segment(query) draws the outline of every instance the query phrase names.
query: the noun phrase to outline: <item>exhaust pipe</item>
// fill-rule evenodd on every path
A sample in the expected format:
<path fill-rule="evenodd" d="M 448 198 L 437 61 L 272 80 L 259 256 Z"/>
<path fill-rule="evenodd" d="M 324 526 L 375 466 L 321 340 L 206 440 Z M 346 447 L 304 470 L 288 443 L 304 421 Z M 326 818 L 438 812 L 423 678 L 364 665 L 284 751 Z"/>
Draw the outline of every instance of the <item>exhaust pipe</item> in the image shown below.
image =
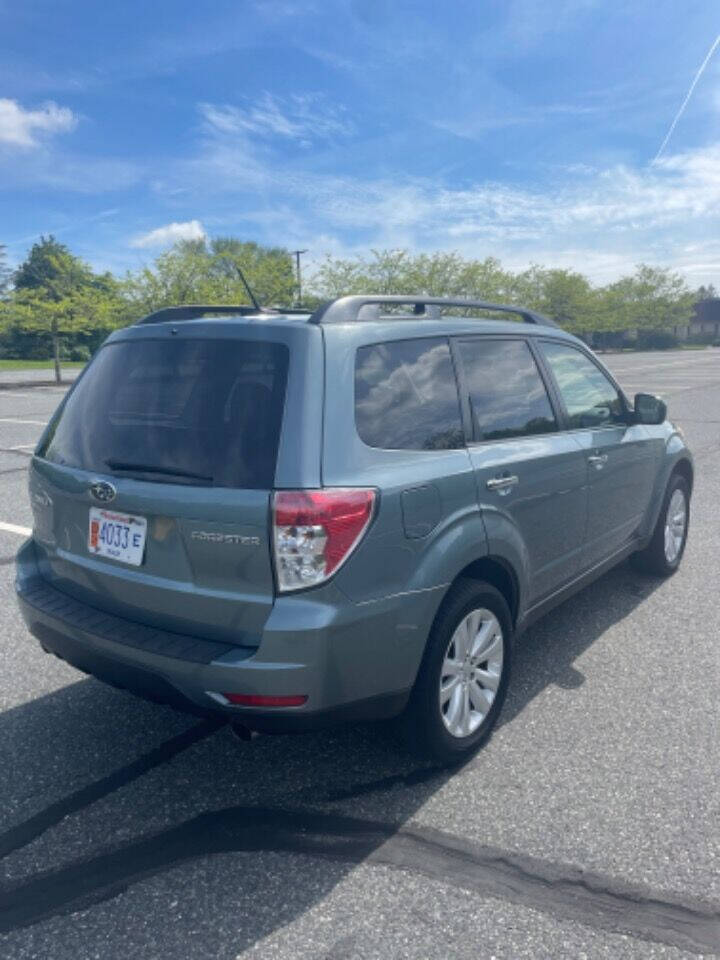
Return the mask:
<path fill-rule="evenodd" d="M 230 727 L 233 734 L 237 739 L 243 742 L 250 742 L 260 736 L 259 732 L 251 729 L 238 723 L 231 723 Z"/>

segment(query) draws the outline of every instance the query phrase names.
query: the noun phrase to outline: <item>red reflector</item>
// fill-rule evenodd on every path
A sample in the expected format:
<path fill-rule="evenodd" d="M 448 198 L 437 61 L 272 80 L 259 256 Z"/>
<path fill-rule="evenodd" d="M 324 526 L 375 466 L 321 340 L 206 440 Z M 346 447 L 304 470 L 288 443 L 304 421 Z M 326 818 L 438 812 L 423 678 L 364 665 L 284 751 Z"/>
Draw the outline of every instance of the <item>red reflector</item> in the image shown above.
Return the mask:
<path fill-rule="evenodd" d="M 231 703 L 238 705 L 261 707 L 286 707 L 303 705 L 307 700 L 307 695 L 274 696 L 260 695 L 255 695 L 232 693 L 224 693 L 223 696 Z"/>

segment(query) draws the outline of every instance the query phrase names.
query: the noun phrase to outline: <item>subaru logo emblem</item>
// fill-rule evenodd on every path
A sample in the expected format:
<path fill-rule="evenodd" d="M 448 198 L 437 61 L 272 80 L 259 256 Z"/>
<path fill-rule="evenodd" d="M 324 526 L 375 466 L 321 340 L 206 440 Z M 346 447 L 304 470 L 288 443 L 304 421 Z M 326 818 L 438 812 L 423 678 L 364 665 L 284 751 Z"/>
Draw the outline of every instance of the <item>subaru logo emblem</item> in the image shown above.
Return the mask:
<path fill-rule="evenodd" d="M 112 484 L 105 481 L 94 481 L 90 487 L 90 492 L 93 497 L 100 502 L 107 503 L 113 500 L 116 495 L 116 489 Z"/>

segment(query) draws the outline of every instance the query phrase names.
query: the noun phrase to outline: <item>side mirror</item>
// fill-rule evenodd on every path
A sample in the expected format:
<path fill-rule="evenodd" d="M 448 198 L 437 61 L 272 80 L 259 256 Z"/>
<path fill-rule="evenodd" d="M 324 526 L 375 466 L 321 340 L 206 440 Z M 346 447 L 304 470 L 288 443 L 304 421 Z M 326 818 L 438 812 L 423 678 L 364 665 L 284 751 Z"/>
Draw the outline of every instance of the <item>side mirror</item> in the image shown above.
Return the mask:
<path fill-rule="evenodd" d="M 642 393 L 635 394 L 634 402 L 635 422 L 648 425 L 655 425 L 663 423 L 667 417 L 667 407 L 664 401 L 658 397 L 650 394 Z"/>

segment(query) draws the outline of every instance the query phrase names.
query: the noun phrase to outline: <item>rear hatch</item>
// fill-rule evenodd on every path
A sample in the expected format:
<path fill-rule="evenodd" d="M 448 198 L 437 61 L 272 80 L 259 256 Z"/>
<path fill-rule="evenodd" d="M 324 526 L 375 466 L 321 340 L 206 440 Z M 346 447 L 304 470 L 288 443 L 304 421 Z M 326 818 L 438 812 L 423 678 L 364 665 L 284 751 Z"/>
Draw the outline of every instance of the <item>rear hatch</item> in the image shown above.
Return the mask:
<path fill-rule="evenodd" d="M 102 610 L 165 629 L 245 645 L 256 645 L 273 602 L 274 589 L 269 531 L 269 505 L 283 417 L 290 353 L 287 344 L 274 339 L 258 339 L 256 328 L 246 339 L 187 336 L 169 328 L 157 331 L 157 336 L 122 337 L 104 345 L 51 423 L 33 461 L 29 483 L 41 573 L 56 588 Z"/>

